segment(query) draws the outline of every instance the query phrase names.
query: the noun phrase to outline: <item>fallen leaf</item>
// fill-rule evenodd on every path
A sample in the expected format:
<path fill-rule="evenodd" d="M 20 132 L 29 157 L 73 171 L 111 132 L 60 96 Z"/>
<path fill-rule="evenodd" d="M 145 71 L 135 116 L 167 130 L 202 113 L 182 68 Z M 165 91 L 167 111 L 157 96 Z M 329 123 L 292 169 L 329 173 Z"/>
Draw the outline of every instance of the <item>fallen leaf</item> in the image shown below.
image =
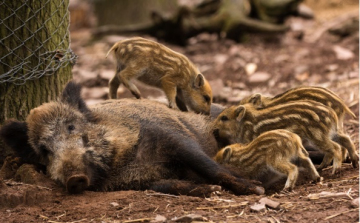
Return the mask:
<path fill-rule="evenodd" d="M 341 60 L 345 60 L 352 59 L 354 57 L 354 53 L 347 49 L 340 46 L 337 46 L 337 45 L 333 47 L 333 49 L 335 52 L 337 59 Z"/>
<path fill-rule="evenodd" d="M 252 211 L 259 212 L 266 210 L 265 204 L 263 203 L 255 203 L 255 204 L 250 206 L 250 208 Z"/>

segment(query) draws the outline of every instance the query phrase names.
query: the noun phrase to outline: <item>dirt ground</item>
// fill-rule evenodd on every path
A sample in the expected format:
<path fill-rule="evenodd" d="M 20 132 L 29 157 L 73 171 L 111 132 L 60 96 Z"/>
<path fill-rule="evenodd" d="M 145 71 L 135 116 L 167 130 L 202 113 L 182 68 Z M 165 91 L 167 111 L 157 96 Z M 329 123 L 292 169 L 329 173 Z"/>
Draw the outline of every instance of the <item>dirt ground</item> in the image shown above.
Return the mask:
<path fill-rule="evenodd" d="M 86 192 L 79 195 L 70 195 L 61 187 L 52 182 L 39 172 L 34 172 L 34 180 L 21 178 L 20 182 L 13 179 L 0 181 L 0 222 L 175 222 L 188 222 L 192 221 L 215 222 L 359 222 L 359 200 L 356 205 L 351 203 L 359 196 L 359 169 L 353 169 L 349 163 L 343 163 L 340 175 L 331 175 L 331 167 L 322 171 L 321 176 L 325 179 L 320 183 L 314 184 L 307 182 L 306 173 L 302 173 L 293 192 L 287 194 L 279 193 L 285 181 L 281 180 L 263 195 L 236 196 L 227 191 L 216 192 L 209 198 L 202 198 L 186 196 L 175 196 L 146 191 Z M 189 40 L 189 45 L 185 47 L 165 44 L 173 49 L 186 55 L 195 63 L 210 82 L 214 92 L 214 102 L 230 105 L 238 102 L 243 97 L 253 93 L 260 93 L 268 95 L 275 95 L 289 88 L 301 85 L 313 85 L 327 87 L 339 95 L 359 118 L 359 30 L 344 36 L 329 34 L 328 29 L 335 26 L 348 18 L 358 17 L 358 4 L 348 6 L 334 0 L 335 7 L 323 8 L 314 5 L 316 19 L 308 20 L 292 17 L 287 22 L 292 28 L 288 33 L 280 35 L 270 35 L 248 34 L 242 44 L 219 38 L 215 35 L 202 34 Z M 127 37 L 111 35 L 97 40 L 91 39 L 91 29 L 71 30 L 72 49 L 79 56 L 77 65 L 73 69 L 74 79 L 81 83 L 84 88 L 82 93 L 88 104 L 93 104 L 107 99 L 108 81 L 114 73 L 114 59 L 105 59 L 105 54 L 114 42 Z M 353 120 L 347 117 L 344 124 L 345 130 L 359 149 L 359 120 Z M 281 204 L 276 208 L 267 207 L 260 211 L 255 211 L 250 208 L 264 196 Z M 140 84 L 139 88 L 144 97 L 160 100 L 165 100 L 161 91 Z M 119 91 L 119 97 L 132 97 L 128 90 L 121 87 Z"/>

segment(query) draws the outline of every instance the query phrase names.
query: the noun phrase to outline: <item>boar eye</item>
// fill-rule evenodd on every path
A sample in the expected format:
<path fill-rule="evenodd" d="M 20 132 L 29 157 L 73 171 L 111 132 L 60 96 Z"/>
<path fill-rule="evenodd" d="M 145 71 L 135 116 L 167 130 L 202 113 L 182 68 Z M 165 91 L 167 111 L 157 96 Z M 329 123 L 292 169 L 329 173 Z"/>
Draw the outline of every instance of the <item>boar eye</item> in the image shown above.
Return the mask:
<path fill-rule="evenodd" d="M 223 121 L 227 121 L 228 119 L 228 117 L 226 116 L 221 116 L 220 120 L 221 119 Z"/>
<path fill-rule="evenodd" d="M 69 125 L 68 128 L 69 133 L 70 132 L 74 130 L 75 128 L 75 126 L 73 125 Z"/>
<path fill-rule="evenodd" d="M 208 103 L 209 103 L 211 99 L 210 98 L 208 95 L 204 95 L 206 96 L 203 96 L 205 101 Z"/>

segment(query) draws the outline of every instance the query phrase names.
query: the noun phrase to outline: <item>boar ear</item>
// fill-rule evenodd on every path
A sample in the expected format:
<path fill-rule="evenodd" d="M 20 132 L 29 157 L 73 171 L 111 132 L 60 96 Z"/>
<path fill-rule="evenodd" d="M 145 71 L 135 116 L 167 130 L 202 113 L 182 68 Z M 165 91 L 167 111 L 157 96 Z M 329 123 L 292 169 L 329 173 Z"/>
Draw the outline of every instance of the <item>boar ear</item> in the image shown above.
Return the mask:
<path fill-rule="evenodd" d="M 164 20 L 162 16 L 161 16 L 159 12 L 155 11 L 152 11 L 151 14 L 151 18 L 154 24 L 160 24 L 164 22 Z"/>
<path fill-rule="evenodd" d="M 62 93 L 61 97 L 61 101 L 64 103 L 68 104 L 81 112 L 86 116 L 88 120 L 92 120 L 94 119 L 89 108 L 87 107 L 85 102 L 84 101 L 81 97 L 81 87 L 80 85 L 76 83 L 71 81 L 65 87 Z"/>
<path fill-rule="evenodd" d="M 231 147 L 226 147 L 223 152 L 223 162 L 228 163 L 230 159 L 232 154 L 232 150 Z"/>
<path fill-rule="evenodd" d="M 9 120 L 5 122 L 5 124 L 1 127 L 0 132 L 0 137 L 6 145 L 12 149 L 16 155 L 17 156 L 21 157 L 24 162 L 31 163 L 38 163 L 40 158 L 38 156 L 30 145 L 28 141 L 28 128 L 26 122 L 22 122 L 14 120 Z"/>
<path fill-rule="evenodd" d="M 204 86 L 205 82 L 205 77 L 201 74 L 197 74 L 197 75 L 195 79 L 194 86 L 195 88 L 199 88 L 203 86 Z"/>
<path fill-rule="evenodd" d="M 244 116 L 245 116 L 246 108 L 244 106 L 240 105 L 241 106 L 238 106 L 235 110 L 236 121 L 241 121 Z"/>
<path fill-rule="evenodd" d="M 257 93 L 258 94 L 254 94 L 250 99 L 249 102 L 256 106 L 256 107 L 260 107 L 262 105 L 261 94 Z"/>

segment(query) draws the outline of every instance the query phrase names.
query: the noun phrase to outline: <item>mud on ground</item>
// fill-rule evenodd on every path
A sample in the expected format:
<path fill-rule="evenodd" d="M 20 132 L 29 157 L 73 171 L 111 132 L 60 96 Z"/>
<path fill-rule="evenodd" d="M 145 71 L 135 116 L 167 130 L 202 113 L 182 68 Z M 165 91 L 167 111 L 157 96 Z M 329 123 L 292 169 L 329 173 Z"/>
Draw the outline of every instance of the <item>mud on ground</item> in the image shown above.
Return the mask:
<path fill-rule="evenodd" d="M 359 202 L 354 205 L 352 200 L 359 197 L 359 170 L 352 168 L 350 164 L 344 163 L 340 175 L 333 176 L 329 167 L 321 173 L 324 179 L 322 183 L 314 184 L 309 183 L 305 172 L 301 174 L 294 192 L 287 194 L 278 193 L 285 181 L 280 181 L 267 191 L 266 195 L 236 196 L 227 191 L 216 192 L 209 198 L 167 195 L 148 191 L 87 192 L 79 195 L 69 195 L 64 190 L 31 166 L 25 166 L 13 179 L 0 181 L 0 222 L 155 222 L 178 221 L 233 222 L 359 222 Z M 215 35 L 203 34 L 189 40 L 189 46 L 182 48 L 164 43 L 175 50 L 186 54 L 199 68 L 211 83 L 214 90 L 214 101 L 226 105 L 234 104 L 243 97 L 256 92 L 270 95 L 274 95 L 292 87 L 303 85 L 314 85 L 327 87 L 339 95 L 359 118 L 359 35 L 357 31 L 346 36 L 332 35 L 327 30 L 354 14 L 358 19 L 358 7 L 348 7 L 342 5 L 340 12 L 330 8 L 330 15 L 322 11 L 317 14 L 323 16 L 313 20 L 305 20 L 291 17 L 287 22 L 293 27 L 287 34 L 275 36 L 252 34 L 247 35 L 244 43 L 239 44 L 229 40 L 221 39 Z M 92 40 L 90 29 L 71 31 L 72 48 L 79 57 L 78 64 L 73 68 L 74 78 L 84 86 L 83 95 L 89 105 L 107 99 L 107 83 L 114 73 L 114 64 L 112 59 L 105 59 L 105 54 L 113 43 L 125 37 L 121 36 L 107 36 L 99 40 Z M 345 129 L 351 138 L 359 149 L 359 120 L 345 119 Z M 250 208 L 264 196 L 281 204 L 276 208 L 267 207 L 260 211 L 255 211 Z M 163 92 L 143 85 L 139 88 L 145 98 L 164 100 Z M 132 97 L 128 90 L 121 88 L 118 97 Z M 9 160 L 8 172 L 17 168 L 16 160 Z M 342 1 L 331 1 L 335 4 Z"/>

